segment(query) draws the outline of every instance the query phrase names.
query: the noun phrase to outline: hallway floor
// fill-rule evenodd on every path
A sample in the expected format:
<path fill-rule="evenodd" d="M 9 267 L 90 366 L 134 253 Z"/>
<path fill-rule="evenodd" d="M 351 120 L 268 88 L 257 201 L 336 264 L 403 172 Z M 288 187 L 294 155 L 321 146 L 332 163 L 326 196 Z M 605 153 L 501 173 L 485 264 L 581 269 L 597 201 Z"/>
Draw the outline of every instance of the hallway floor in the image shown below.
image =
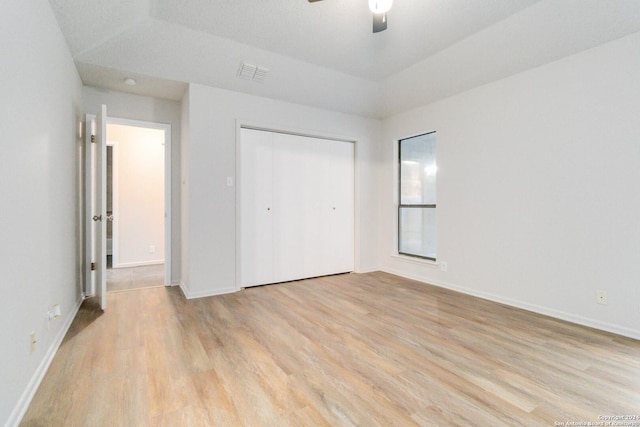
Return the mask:
<path fill-rule="evenodd" d="M 107 291 L 118 291 L 145 288 L 155 286 L 164 286 L 164 264 L 158 264 L 145 266 L 121 268 L 112 268 L 109 261 L 107 271 Z"/>

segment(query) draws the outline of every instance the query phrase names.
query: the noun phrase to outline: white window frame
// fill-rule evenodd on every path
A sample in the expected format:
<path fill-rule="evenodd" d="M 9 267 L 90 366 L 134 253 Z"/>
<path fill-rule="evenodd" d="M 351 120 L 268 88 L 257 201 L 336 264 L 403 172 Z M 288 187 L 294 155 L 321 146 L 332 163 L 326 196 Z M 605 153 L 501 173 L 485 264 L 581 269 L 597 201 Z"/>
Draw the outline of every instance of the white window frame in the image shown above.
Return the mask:
<path fill-rule="evenodd" d="M 433 209 L 436 213 L 436 224 L 437 222 L 437 204 L 421 205 L 405 205 L 401 204 L 401 153 L 400 145 L 402 141 L 413 138 L 437 133 L 433 130 L 397 139 L 394 143 L 394 193 L 395 215 L 395 229 L 394 256 L 423 263 L 432 264 L 437 264 L 437 245 L 436 248 L 436 256 L 432 257 L 426 257 L 422 255 L 406 253 L 400 251 L 400 214 L 401 208 L 411 207 L 418 208 Z"/>

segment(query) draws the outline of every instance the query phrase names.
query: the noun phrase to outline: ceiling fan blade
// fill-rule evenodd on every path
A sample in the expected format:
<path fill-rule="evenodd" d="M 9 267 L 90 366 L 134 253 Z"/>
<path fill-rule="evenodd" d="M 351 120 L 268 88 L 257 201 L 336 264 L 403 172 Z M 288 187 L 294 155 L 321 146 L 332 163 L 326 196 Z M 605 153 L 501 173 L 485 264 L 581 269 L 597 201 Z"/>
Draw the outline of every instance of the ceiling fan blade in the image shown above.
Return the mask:
<path fill-rule="evenodd" d="M 387 29 L 387 17 L 386 13 L 373 13 L 373 33 L 377 33 L 383 31 Z"/>
<path fill-rule="evenodd" d="M 322 0 L 308 0 L 308 2 L 315 2 L 320 1 Z"/>

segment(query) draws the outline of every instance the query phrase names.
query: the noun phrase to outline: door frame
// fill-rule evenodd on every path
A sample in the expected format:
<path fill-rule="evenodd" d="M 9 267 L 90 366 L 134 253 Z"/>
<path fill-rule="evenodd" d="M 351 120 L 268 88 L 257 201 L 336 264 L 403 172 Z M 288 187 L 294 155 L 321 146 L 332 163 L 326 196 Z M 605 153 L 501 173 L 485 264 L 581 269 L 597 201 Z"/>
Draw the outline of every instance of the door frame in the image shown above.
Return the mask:
<path fill-rule="evenodd" d="M 108 116 L 106 121 L 107 125 L 111 124 L 162 130 L 164 131 L 164 205 L 165 210 L 164 227 L 164 232 L 165 286 L 171 286 L 172 282 L 171 274 L 172 270 L 171 261 L 172 250 L 171 229 L 172 210 L 171 187 L 171 166 L 172 162 L 171 155 L 171 124 L 123 118 L 113 117 Z"/>
<path fill-rule="evenodd" d="M 171 241 L 171 125 L 166 123 L 161 123 L 107 116 L 106 124 L 116 124 L 155 129 L 159 129 L 164 131 L 164 208 L 165 212 L 164 219 L 164 278 L 165 286 L 171 286 L 171 250 L 172 246 Z M 92 279 L 91 263 L 90 259 L 92 259 L 91 229 L 85 226 L 85 256 L 84 275 L 85 279 L 84 290 L 85 296 L 90 296 L 95 294 L 94 283 Z M 95 114 L 85 114 L 85 141 L 91 140 L 92 127 L 96 117 Z M 85 185 L 85 202 L 89 207 L 93 202 L 91 185 Z M 85 170 L 89 170 L 91 158 L 85 156 Z M 85 148 L 89 145 L 85 142 Z"/>
<path fill-rule="evenodd" d="M 112 244 L 111 248 L 112 264 L 112 268 L 119 264 L 119 259 L 117 246 L 118 238 L 118 197 L 117 197 L 119 188 L 118 166 L 119 166 L 118 157 L 119 150 L 117 141 L 111 141 L 107 140 L 107 152 L 111 147 L 112 157 L 111 183 L 112 197 L 112 212 L 113 220 L 111 221 L 112 233 Z"/>

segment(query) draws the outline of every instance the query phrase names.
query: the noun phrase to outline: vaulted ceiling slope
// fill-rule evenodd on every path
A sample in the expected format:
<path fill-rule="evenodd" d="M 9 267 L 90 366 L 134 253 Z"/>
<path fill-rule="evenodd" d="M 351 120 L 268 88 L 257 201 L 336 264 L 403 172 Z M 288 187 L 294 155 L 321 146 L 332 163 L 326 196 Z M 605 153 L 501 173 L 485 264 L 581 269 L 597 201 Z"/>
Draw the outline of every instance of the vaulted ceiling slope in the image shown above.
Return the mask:
<path fill-rule="evenodd" d="M 174 99 L 179 99 L 186 83 L 192 82 L 350 113 L 380 118 L 423 104 L 550 62 L 640 30 L 640 0 L 396 0 L 388 15 L 389 30 L 375 34 L 371 33 L 371 17 L 366 0 L 326 0 L 312 4 L 305 0 L 50 0 L 85 84 Z M 241 60 L 271 70 L 263 83 L 238 79 L 237 75 Z M 124 75 L 137 77 L 140 84 L 132 89 L 122 86 Z"/>

